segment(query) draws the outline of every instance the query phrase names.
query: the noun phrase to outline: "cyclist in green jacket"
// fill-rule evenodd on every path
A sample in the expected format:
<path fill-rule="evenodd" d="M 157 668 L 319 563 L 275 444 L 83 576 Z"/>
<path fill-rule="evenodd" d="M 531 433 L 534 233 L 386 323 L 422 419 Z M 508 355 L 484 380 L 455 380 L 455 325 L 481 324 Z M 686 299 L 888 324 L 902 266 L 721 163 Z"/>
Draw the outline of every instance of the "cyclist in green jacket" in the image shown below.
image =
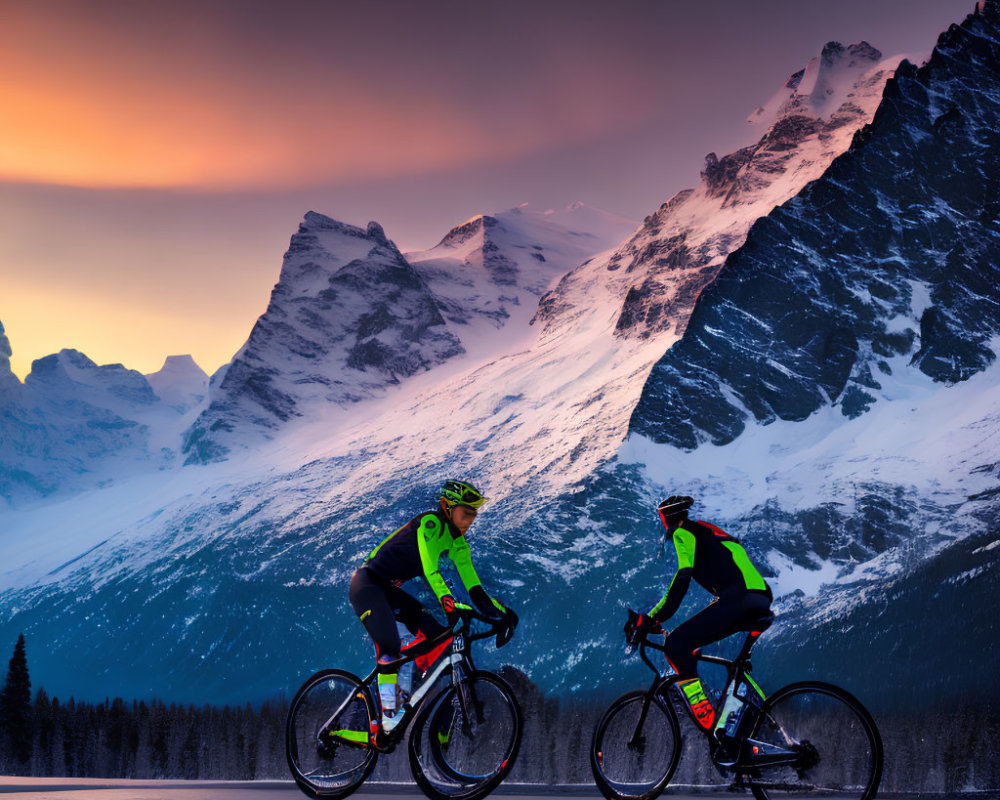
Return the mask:
<path fill-rule="evenodd" d="M 639 631 L 663 633 L 661 625 L 677 611 L 692 578 L 716 598 L 710 605 L 674 629 L 665 639 L 666 658 L 681 678 L 676 684 L 695 722 L 707 731 L 713 730 L 715 711 L 698 676 L 695 650 L 753 625 L 767 616 L 773 598 L 771 590 L 749 558 L 740 541 L 711 523 L 688 520 L 688 510 L 695 501 L 687 496 L 673 496 L 659 504 L 658 511 L 668 536 L 672 539 L 677 555 L 678 567 L 668 588 L 660 600 L 649 612 L 626 624 L 626 634 L 631 642 Z"/>
<path fill-rule="evenodd" d="M 439 561 L 445 553 L 455 566 L 471 600 L 481 614 L 496 619 L 506 619 L 512 630 L 517 622 L 517 615 L 485 592 L 472 564 L 471 551 L 465 536 L 486 498 L 471 483 L 448 479 L 440 490 L 437 509 L 419 515 L 384 539 L 369 555 L 353 576 L 350 587 L 350 603 L 374 642 L 379 665 L 400 659 L 401 643 L 395 620 L 400 620 L 414 636 L 433 638 L 445 630 L 416 598 L 401 589 L 402 582 L 419 577 L 424 578 L 437 598 L 451 626 L 457 621 L 456 608 L 460 608 L 439 570 Z M 397 673 L 379 670 L 378 680 L 383 712 L 382 725 L 385 732 L 392 731 L 399 719 L 395 714 Z"/>

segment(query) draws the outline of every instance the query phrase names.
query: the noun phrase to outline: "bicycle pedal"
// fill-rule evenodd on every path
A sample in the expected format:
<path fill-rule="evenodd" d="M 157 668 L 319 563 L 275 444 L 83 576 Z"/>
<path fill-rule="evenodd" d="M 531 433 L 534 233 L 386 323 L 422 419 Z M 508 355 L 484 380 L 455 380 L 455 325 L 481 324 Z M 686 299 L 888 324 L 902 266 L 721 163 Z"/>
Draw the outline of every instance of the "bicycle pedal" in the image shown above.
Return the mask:
<path fill-rule="evenodd" d="M 371 747 L 381 753 L 391 753 L 395 748 L 396 742 L 391 732 L 385 732 L 380 728 L 371 736 L 370 743 Z"/>

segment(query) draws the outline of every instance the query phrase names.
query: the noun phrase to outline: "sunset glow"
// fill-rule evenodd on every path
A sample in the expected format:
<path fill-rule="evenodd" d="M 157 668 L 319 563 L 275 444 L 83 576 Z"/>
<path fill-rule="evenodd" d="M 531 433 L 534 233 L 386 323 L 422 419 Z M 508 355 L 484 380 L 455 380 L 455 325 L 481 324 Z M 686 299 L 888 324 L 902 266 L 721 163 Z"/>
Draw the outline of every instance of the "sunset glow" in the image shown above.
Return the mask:
<path fill-rule="evenodd" d="M 544 97 L 545 114 L 497 114 L 512 98 L 499 97 L 494 103 L 453 90 L 448 76 L 417 83 L 405 64 L 394 64 L 382 81 L 370 73 L 307 48 L 289 51 L 280 65 L 246 51 L 252 42 L 235 47 L 219 32 L 169 28 L 143 48 L 143 30 L 131 38 L 82 13 L 84 6 L 68 6 L 64 17 L 32 13 L 33 4 L 16 5 L 0 31 L 0 180 L 108 187 L 275 188 L 425 172 L 484 162 L 501 162 L 640 124 L 659 111 L 658 103 L 644 108 L 634 102 L 640 89 L 599 68 L 579 75 L 575 91 L 549 71 L 507 90 L 530 102 L 535 94 Z M 184 53 L 168 50 L 172 37 L 179 37 Z"/>
<path fill-rule="evenodd" d="M 5 306 L 4 316 L 0 318 L 13 350 L 11 365 L 13 371 L 22 381 L 31 370 L 31 362 L 42 354 L 56 353 L 63 349 L 78 349 L 98 364 L 121 363 L 146 374 L 159 370 L 166 355 L 196 353 L 199 365 L 210 373 L 229 360 L 244 342 L 247 334 L 244 314 L 225 314 L 215 317 L 186 314 L 175 305 L 157 309 L 151 303 L 140 306 L 123 303 L 118 298 L 63 291 L 51 288 L 12 287 L 18 303 Z M 164 352 L 164 342 L 175 342 L 177 349 Z"/>
<path fill-rule="evenodd" d="M 929 50 L 939 32 L 971 9 L 973 0 L 844 0 L 821 8 L 795 0 L 713 4 L 651 0 L 481 3 L 396 0 L 170 0 L 0 0 L 0 316 L 14 349 L 13 368 L 23 378 L 33 360 L 64 348 L 78 349 L 96 361 L 153 371 L 167 354 L 190 353 L 209 372 L 230 359 L 266 306 L 290 237 L 309 209 L 361 227 L 376 219 L 402 250 L 429 248 L 461 220 L 530 202 L 533 208 L 561 207 L 578 200 L 629 219 L 641 219 L 679 190 L 696 185 L 706 152 L 729 153 L 757 138 L 745 125 L 746 116 L 831 40 L 870 41 L 886 53 Z"/>

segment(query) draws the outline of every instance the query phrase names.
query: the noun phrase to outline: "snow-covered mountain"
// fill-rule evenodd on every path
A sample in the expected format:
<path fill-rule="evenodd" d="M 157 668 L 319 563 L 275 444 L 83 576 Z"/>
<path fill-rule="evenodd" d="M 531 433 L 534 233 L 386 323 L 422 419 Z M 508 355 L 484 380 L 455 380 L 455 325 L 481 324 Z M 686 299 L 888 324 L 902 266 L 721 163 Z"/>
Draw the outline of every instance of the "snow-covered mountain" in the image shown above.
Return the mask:
<path fill-rule="evenodd" d="M 164 364 L 159 371 L 145 375 L 150 386 L 159 399 L 179 412 L 183 413 L 200 406 L 205 402 L 208 395 L 208 376 L 190 355 L 175 355 L 166 357 Z"/>
<path fill-rule="evenodd" d="M 729 468 L 728 481 L 743 485 L 737 510 L 745 514 L 774 498 L 766 486 L 783 486 L 780 506 L 800 511 L 818 498 L 837 498 L 839 506 L 830 521 L 862 516 L 874 532 L 855 543 L 874 547 L 869 557 L 908 536 L 908 530 L 964 529 L 961 513 L 968 496 L 995 484 L 995 444 L 982 436 L 996 417 L 996 356 L 1000 339 L 1000 224 L 995 213 L 1000 162 L 1000 95 L 993 70 L 995 40 L 992 11 L 949 30 L 924 68 L 904 65 L 887 87 L 884 100 L 873 121 L 819 181 L 754 225 L 744 247 L 727 260 L 725 270 L 699 298 L 683 338 L 655 366 L 633 415 L 628 450 L 644 463 L 655 464 L 664 444 L 673 463 L 689 463 L 684 450 L 700 454 L 686 474 L 707 481 L 707 468 L 720 469 L 726 464 L 753 465 L 753 470 Z M 880 486 L 888 513 L 883 525 L 863 503 L 868 487 Z M 914 506 L 905 514 L 904 495 Z"/>
<path fill-rule="evenodd" d="M 248 429 L 273 430 L 294 417 L 302 416 L 302 405 L 355 403 L 417 372 L 428 369 L 462 352 L 460 341 L 448 329 L 425 284 L 375 221 L 362 230 L 311 211 L 293 236 L 269 304 L 242 349 L 216 376 L 209 406 L 190 431 L 183 446 L 190 462 L 206 462 L 228 454 L 230 441 Z"/>
<path fill-rule="evenodd" d="M 577 203 L 560 214 L 518 208 L 495 216 L 480 215 L 452 229 L 434 249 L 402 255 L 375 221 L 365 231 L 310 211 L 292 240 L 270 302 L 243 348 L 213 379 L 211 403 L 188 434 L 184 447 L 189 463 L 213 461 L 226 455 L 234 443 L 258 443 L 297 417 L 329 414 L 328 408 L 346 408 L 361 401 L 384 397 L 387 389 L 462 355 L 465 363 L 511 347 L 522 334 L 540 296 L 557 277 L 591 254 L 621 241 L 635 224 Z"/>
<path fill-rule="evenodd" d="M 618 244 L 635 229 L 635 223 L 577 202 L 559 211 L 535 212 L 525 205 L 494 216 L 480 215 L 454 228 L 434 248 L 405 255 L 427 282 L 448 321 L 455 324 L 465 346 L 480 354 L 514 350 L 510 338 L 528 333 L 527 324 L 535 313 L 539 298 L 555 280 L 594 255 Z M 507 328 L 498 348 L 495 332 L 501 327 Z"/>
<path fill-rule="evenodd" d="M 758 107 L 747 119 L 749 123 L 766 129 L 771 128 L 778 119 L 783 117 L 802 116 L 819 120 L 830 120 L 835 116 L 861 110 L 858 99 L 869 95 L 872 88 L 879 95 L 885 79 L 871 68 L 882 59 L 881 53 L 866 42 L 856 43 L 846 47 L 837 42 L 829 42 L 818 57 L 811 59 L 803 69 L 791 75 L 779 90 L 763 105 Z"/>
<path fill-rule="evenodd" d="M 645 339 L 667 334 L 675 338 L 684 333 L 687 317 L 700 291 L 714 280 L 729 254 L 741 246 L 752 223 L 798 193 L 808 183 L 823 174 L 835 157 L 844 152 L 859 128 L 870 121 L 880 101 L 883 87 L 904 56 L 885 57 L 865 42 L 846 47 L 831 41 L 805 70 L 795 73 L 773 99 L 755 115 L 758 128 L 766 118 L 769 122 L 758 141 L 720 159 L 714 152 L 707 155 L 700 186 L 679 192 L 647 218 L 631 240 L 605 260 L 595 259 L 566 275 L 541 302 L 537 319 L 547 328 L 562 328 L 567 319 L 603 295 L 619 309 L 614 329 L 619 336 Z M 805 90 L 801 75 L 812 74 L 811 91 L 803 95 L 793 87 Z"/>
<path fill-rule="evenodd" d="M 866 46 L 832 47 L 779 98 L 771 125 L 755 145 L 708 163 L 701 184 L 666 203 L 622 244 L 611 242 L 576 262 L 566 235 L 544 240 L 518 232 L 515 212 L 471 219 L 429 251 L 406 257 L 413 280 L 388 283 L 407 308 L 434 308 L 442 322 L 421 327 L 409 344 L 440 359 L 405 376 L 373 363 L 358 371 L 369 393 L 356 403 L 303 369 L 309 355 L 340 358 L 365 338 L 358 322 L 368 305 L 310 327 L 309 316 L 348 252 L 321 241 L 344 237 L 365 251 L 351 276 L 357 302 L 376 304 L 364 276 L 406 271 L 383 237 L 315 215 L 301 259 L 288 251 L 278 294 L 238 357 L 213 385 L 213 408 L 196 425 L 201 441 L 227 446 L 246 431 L 274 436 L 230 459 L 149 476 L 4 517 L 0 636 L 23 630 L 48 648 L 33 659 L 33 676 L 62 695 L 71 684 L 61 664 L 77 665 L 71 692 L 240 701 L 294 688 L 305 672 L 332 663 L 363 671 L 371 651 L 345 599 L 350 574 L 376 540 L 428 505 L 442 477 L 461 474 L 481 483 L 492 498 L 470 535 L 481 577 L 521 612 L 522 629 L 503 654 L 546 690 L 614 693 L 635 682 L 642 667 L 606 668 L 617 652 L 624 605 L 653 603 L 673 559 L 657 560 L 655 502 L 679 487 L 699 496 L 699 513 L 742 535 L 780 593 L 783 616 L 758 651 L 763 674 L 827 677 L 866 693 L 881 676 L 835 658 L 839 614 L 857 631 L 843 640 L 857 654 L 873 617 L 895 602 L 913 602 L 927 579 L 947 583 L 947 598 L 961 597 L 976 577 L 995 578 L 997 468 L 989 453 L 1000 429 L 996 351 L 996 223 L 1000 10 L 993 0 L 942 39 L 927 67 L 905 66 L 879 95 L 893 65 Z M 892 652 L 918 653 L 911 617 L 891 615 L 871 657 L 886 665 L 899 686 L 927 689 Z M 405 314 L 382 314 L 388 336 L 398 336 Z M 944 564 L 963 565 L 954 582 L 935 573 Z M 941 624 L 949 609 L 930 605 L 927 620 Z M 446 333 L 461 351 L 444 358 Z M 246 372 L 225 388 L 238 362 Z M 969 609 L 970 626 L 988 611 Z M 705 600 L 694 592 L 684 611 Z"/>
<path fill-rule="evenodd" d="M 185 408 L 162 403 L 143 374 L 117 364 L 99 366 L 79 351 L 66 349 L 35 361 L 23 385 L 10 370 L 11 345 L 0 327 L 0 488 L 0 498 L 7 503 L 31 502 L 63 490 L 88 488 L 141 472 L 162 470 L 176 463 L 176 440 L 190 421 L 184 419 Z"/>
<path fill-rule="evenodd" d="M 922 662 L 900 657 L 920 653 L 919 633 L 896 603 L 904 601 L 922 609 L 913 622 L 925 630 L 951 629 L 950 642 L 965 634 L 995 663 L 996 645 L 971 634 L 993 629 L 991 606 L 972 601 L 977 583 L 996 583 L 998 565 L 991 548 L 1000 535 L 1000 363 L 1000 124 L 1000 7 L 991 1 L 943 35 L 926 66 L 902 65 L 888 85 L 876 116 L 819 180 L 753 226 L 743 246 L 699 297 L 682 338 L 655 366 L 632 416 L 629 437 L 608 475 L 634 475 L 642 485 L 690 491 L 706 498 L 706 514 L 746 537 L 774 574 L 774 586 L 785 595 L 785 619 L 771 639 L 772 664 L 787 673 L 829 668 L 839 643 L 856 655 L 867 649 L 882 665 L 876 680 L 894 687 L 891 697 L 917 699 L 928 686 L 954 697 L 978 671 L 952 663 L 948 685 Z M 956 574 L 944 565 L 966 562 L 973 565 Z M 916 602 L 921 590 L 941 602 Z M 871 692 L 872 678 L 853 676 Z"/>

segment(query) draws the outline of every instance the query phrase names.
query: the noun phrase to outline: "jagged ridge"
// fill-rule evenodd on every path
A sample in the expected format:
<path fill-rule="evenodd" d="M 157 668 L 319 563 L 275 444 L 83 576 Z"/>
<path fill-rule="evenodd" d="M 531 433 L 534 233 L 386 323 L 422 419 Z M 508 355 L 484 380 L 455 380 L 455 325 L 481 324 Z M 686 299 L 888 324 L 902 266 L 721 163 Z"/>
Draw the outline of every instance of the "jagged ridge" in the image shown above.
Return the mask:
<path fill-rule="evenodd" d="M 803 420 L 825 403 L 838 403 L 846 416 L 861 414 L 874 400 L 892 357 L 906 354 L 921 371 L 941 382 L 963 381 L 995 359 L 990 339 L 1000 333 L 1000 305 L 997 293 L 1000 240 L 996 227 L 1000 203 L 1000 76 L 996 67 L 1000 54 L 996 3 L 943 34 L 928 64 L 919 70 L 905 62 L 888 85 L 872 123 L 857 135 L 850 151 L 836 160 L 827 173 L 794 199 L 755 224 L 743 248 L 728 259 L 718 279 L 699 297 L 684 337 L 655 366 L 632 418 L 631 431 L 689 450 L 708 440 L 718 445 L 737 438 L 748 421 Z"/>

